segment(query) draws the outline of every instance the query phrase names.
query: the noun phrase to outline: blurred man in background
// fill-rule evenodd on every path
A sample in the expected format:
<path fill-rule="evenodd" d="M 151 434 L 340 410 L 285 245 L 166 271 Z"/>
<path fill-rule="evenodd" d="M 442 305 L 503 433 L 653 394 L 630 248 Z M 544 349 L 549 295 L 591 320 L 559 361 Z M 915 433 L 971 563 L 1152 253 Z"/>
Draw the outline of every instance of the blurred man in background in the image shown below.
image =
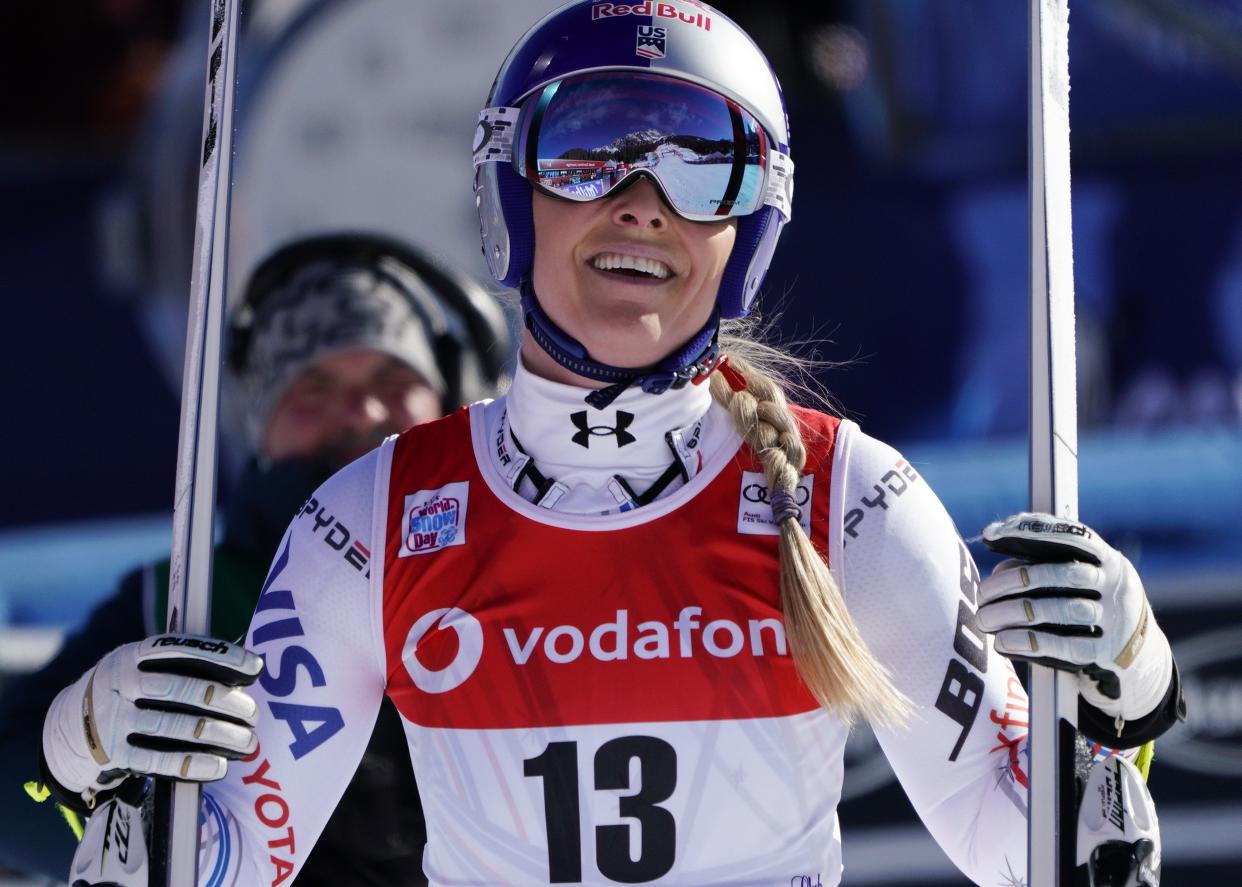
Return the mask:
<path fill-rule="evenodd" d="M 493 394 L 511 350 L 501 308 L 477 284 L 434 264 L 403 244 L 367 235 L 331 235 L 304 239 L 281 249 L 257 268 L 229 325 L 228 379 L 239 394 L 241 437 L 251 455 L 232 489 L 222 539 L 214 551 L 211 635 L 238 639 L 246 629 L 269 563 L 290 518 L 329 474 L 375 447 L 386 436 Z M 0 835 L 0 864 L 64 880 L 75 848 L 74 836 L 50 802 L 36 807 L 21 786 L 42 779 L 38 748 L 44 714 L 54 695 L 114 647 L 159 631 L 165 622 L 169 567 L 168 560 L 132 571 L 44 669 L 12 685 L 0 700 L 0 816 L 7 825 Z M 319 841 L 299 884 L 425 885 L 420 867 L 425 826 L 399 721 L 390 705 L 381 712 L 371 743 L 342 805 Z M 356 547 L 345 550 L 357 568 L 367 570 L 370 553 Z"/>

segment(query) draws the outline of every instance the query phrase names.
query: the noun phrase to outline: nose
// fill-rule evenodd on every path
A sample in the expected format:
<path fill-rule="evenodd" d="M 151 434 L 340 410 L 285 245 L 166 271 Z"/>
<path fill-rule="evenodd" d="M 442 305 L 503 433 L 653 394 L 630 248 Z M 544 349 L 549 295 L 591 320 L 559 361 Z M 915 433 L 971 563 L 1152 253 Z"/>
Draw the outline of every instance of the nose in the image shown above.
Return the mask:
<path fill-rule="evenodd" d="M 669 210 L 655 184 L 644 175 L 638 181 L 623 189 L 612 198 L 613 204 L 611 211 L 614 223 L 623 227 L 633 227 L 657 230 L 667 227 Z"/>

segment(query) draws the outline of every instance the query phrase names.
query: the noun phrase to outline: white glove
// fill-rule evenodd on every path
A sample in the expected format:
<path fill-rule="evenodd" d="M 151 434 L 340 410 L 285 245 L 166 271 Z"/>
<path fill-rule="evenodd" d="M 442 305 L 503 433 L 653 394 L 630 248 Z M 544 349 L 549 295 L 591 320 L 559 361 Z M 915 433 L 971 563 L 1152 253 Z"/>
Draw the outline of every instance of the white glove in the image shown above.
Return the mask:
<path fill-rule="evenodd" d="M 162 775 L 185 781 L 211 781 L 224 777 L 228 761 L 252 753 L 258 744 L 252 728 L 257 722 L 257 705 L 241 687 L 252 683 L 262 670 L 262 659 L 238 645 L 209 638 L 167 633 L 116 648 L 56 697 L 49 709 L 43 727 L 43 751 L 50 773 L 65 789 L 82 795 L 88 806 L 93 806 L 95 793 L 114 788 L 132 774 Z"/>
<path fill-rule="evenodd" d="M 996 650 L 1006 655 L 1078 673 L 1081 694 L 1091 705 L 1120 721 L 1136 720 L 1151 713 L 1164 699 L 1172 679 L 1172 654 L 1167 640 L 1154 619 L 1140 579 L 1130 562 L 1084 524 L 1043 514 L 1022 513 L 985 527 L 982 538 L 991 550 L 1011 556 L 980 583 L 979 628 L 994 635 Z"/>

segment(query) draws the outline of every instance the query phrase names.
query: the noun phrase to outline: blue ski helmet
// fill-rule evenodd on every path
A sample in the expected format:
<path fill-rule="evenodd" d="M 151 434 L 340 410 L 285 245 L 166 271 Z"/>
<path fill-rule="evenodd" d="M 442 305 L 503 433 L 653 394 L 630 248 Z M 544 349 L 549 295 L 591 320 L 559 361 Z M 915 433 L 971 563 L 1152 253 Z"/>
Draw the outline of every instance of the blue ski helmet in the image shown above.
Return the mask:
<path fill-rule="evenodd" d="M 765 56 L 746 32 L 718 11 L 695 0 L 671 0 L 628 4 L 575 0 L 551 12 L 520 39 L 501 66 L 486 102 L 489 110 L 515 109 L 545 86 L 573 75 L 612 71 L 628 71 L 659 75 L 699 85 L 738 105 L 762 126 L 768 143 L 785 160 L 779 176 L 770 171 L 763 206 L 748 215 L 739 216 L 735 245 L 724 272 L 718 296 L 719 316 L 729 319 L 747 314 L 767 270 L 783 225 L 788 221 L 793 186 L 787 116 L 778 80 Z M 494 134 L 485 110 L 475 140 L 476 164 L 475 191 L 484 255 L 494 278 L 505 286 L 516 287 L 528 282 L 533 263 L 534 239 L 530 183 L 507 162 L 479 162 L 479 155 Z"/>

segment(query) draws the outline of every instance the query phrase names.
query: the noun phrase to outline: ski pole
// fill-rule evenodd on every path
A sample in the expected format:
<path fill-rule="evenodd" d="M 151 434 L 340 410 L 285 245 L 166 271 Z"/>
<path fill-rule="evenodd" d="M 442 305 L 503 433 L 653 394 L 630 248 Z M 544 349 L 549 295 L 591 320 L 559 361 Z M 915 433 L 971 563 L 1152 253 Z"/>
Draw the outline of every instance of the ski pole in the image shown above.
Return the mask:
<path fill-rule="evenodd" d="M 1068 0 L 1029 0 L 1029 163 L 1031 359 L 1030 368 L 1030 509 L 1076 520 L 1078 512 L 1076 386 L 1069 127 Z M 1073 763 L 1078 697 L 1073 675 L 1031 663 L 1029 675 L 1030 706 L 1028 844 L 1028 887 L 1072 887 L 1075 862 L 1076 802 Z"/>
<path fill-rule="evenodd" d="M 233 100 L 238 0 L 211 0 L 201 162 L 199 177 L 175 487 L 167 620 L 167 631 L 205 635 L 211 630 L 209 625 L 217 456 L 217 437 L 231 175 Z M 197 882 L 200 788 L 197 784 L 156 779 L 149 883 L 154 887 L 193 887 Z"/>

